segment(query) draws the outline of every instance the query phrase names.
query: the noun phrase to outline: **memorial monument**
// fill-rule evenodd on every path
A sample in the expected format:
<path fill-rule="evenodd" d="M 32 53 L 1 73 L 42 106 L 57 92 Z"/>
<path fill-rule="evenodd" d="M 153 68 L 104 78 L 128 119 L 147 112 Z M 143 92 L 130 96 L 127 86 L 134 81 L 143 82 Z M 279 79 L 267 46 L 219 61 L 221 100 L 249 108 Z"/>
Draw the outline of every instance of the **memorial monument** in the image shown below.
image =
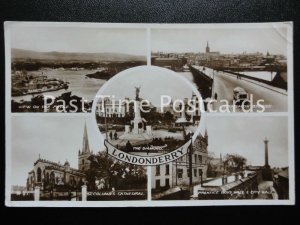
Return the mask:
<path fill-rule="evenodd" d="M 139 141 L 144 140 L 150 140 L 153 138 L 151 125 L 145 125 L 147 121 L 143 118 L 141 116 L 140 106 L 141 104 L 141 100 L 139 96 L 140 91 L 141 87 L 135 87 L 135 95 L 134 114 L 134 119 L 132 120 L 131 121 L 130 125 L 125 125 L 125 130 L 124 134 L 120 136 L 120 139 L 125 140 L 135 140 Z"/>

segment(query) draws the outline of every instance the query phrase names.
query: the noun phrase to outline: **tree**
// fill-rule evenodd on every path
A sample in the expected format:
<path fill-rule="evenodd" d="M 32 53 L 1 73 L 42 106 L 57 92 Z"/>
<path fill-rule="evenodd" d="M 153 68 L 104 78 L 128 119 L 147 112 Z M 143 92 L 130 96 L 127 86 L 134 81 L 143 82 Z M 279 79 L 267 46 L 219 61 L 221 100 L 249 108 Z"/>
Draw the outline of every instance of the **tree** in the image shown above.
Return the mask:
<path fill-rule="evenodd" d="M 164 114 L 164 119 L 166 123 L 172 123 L 174 119 L 174 117 L 172 113 L 168 111 L 167 110 Z"/>
<path fill-rule="evenodd" d="M 91 162 L 91 167 L 87 174 L 87 180 L 89 184 L 90 188 L 94 188 L 95 181 L 95 177 L 100 178 L 104 178 L 106 181 L 106 187 L 110 190 L 112 186 L 116 189 L 124 189 L 133 188 L 139 186 L 144 182 L 146 187 L 147 178 L 146 173 L 144 167 L 140 166 L 131 165 L 113 158 L 105 152 L 100 152 L 96 155 L 93 155 L 88 158 Z"/>
<path fill-rule="evenodd" d="M 237 172 L 243 169 L 243 168 L 246 164 L 247 159 L 242 156 L 237 154 L 227 154 L 225 158 L 224 163 L 225 166 L 229 172 Z"/>

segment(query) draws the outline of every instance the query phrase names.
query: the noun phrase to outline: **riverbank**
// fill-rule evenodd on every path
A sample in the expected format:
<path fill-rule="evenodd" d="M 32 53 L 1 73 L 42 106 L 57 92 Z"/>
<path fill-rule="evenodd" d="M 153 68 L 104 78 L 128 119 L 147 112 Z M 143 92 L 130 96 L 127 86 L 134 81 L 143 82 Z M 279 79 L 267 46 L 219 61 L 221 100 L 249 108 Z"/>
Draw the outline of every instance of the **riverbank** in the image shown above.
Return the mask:
<path fill-rule="evenodd" d="M 86 77 L 91 78 L 98 79 L 107 80 L 114 76 L 116 74 L 107 70 L 100 70 L 102 71 L 98 71 L 94 73 L 85 75 Z"/>

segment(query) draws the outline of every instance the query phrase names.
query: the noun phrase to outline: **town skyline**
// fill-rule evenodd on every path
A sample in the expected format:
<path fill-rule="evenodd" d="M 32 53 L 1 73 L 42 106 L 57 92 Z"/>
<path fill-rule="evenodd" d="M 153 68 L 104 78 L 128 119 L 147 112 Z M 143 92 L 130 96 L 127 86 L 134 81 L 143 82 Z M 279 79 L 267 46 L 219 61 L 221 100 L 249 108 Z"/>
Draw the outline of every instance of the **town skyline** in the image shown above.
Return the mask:
<path fill-rule="evenodd" d="M 272 54 L 272 52 L 267 50 L 267 52 L 256 51 L 250 52 L 245 51 L 243 52 L 229 53 L 225 53 L 219 52 L 220 57 L 221 56 L 234 55 L 245 55 L 250 54 L 248 55 L 254 54 L 258 54 L 267 55 L 269 53 L 271 55 L 283 55 L 281 54 Z M 204 51 L 200 51 L 196 52 L 197 51 L 191 52 L 187 52 L 183 51 L 183 52 L 172 51 L 168 52 L 162 51 L 151 51 L 151 53 L 152 55 L 157 53 L 168 54 L 204 54 L 206 53 L 205 50 Z"/>
<path fill-rule="evenodd" d="M 186 53 L 193 52 L 195 53 L 204 52 L 208 41 L 211 52 L 219 52 L 222 54 L 239 54 L 245 52 L 253 53 L 260 52 L 266 54 L 268 51 L 271 54 L 282 55 L 287 56 L 287 43 L 289 42 L 286 28 L 270 27 L 266 28 L 251 28 L 231 29 L 227 28 L 217 29 L 171 29 L 153 29 L 151 32 L 151 52 L 171 52 Z"/>

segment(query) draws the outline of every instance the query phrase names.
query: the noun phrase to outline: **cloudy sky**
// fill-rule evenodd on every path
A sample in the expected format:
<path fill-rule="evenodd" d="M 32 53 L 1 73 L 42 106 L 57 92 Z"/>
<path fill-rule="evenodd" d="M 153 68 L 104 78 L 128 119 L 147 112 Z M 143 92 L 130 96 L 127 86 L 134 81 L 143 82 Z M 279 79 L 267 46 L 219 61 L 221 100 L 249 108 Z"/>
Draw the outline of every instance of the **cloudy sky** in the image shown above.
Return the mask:
<path fill-rule="evenodd" d="M 70 27 L 48 26 L 38 26 L 11 26 L 11 47 L 16 48 L 45 52 L 50 51 L 98 53 L 104 52 L 121 53 L 136 55 L 146 55 L 147 47 L 147 35 L 146 29 L 118 28 Z M 182 29 L 161 29 L 155 28 L 151 30 L 151 43 L 152 51 L 179 52 L 204 52 L 208 40 L 211 51 L 217 51 L 224 53 L 261 52 L 265 53 L 268 51 L 275 54 L 282 54 L 286 55 L 287 32 L 286 28 L 278 28 L 271 24 L 261 28 L 216 28 Z"/>
<path fill-rule="evenodd" d="M 244 116 L 240 117 L 232 116 L 226 117 L 222 116 L 220 117 L 210 117 L 206 118 L 206 123 L 209 139 L 209 143 L 208 150 L 213 153 L 217 157 L 219 157 L 221 152 L 223 156 L 229 153 L 237 153 L 248 159 L 248 163 L 255 165 L 264 165 L 264 140 L 266 137 L 269 141 L 269 164 L 273 167 L 281 167 L 288 166 L 288 130 L 287 117 L 272 117 L 264 116 L 256 117 Z"/>
<path fill-rule="evenodd" d="M 135 87 L 141 87 L 140 92 L 140 97 L 149 101 L 156 106 L 160 108 L 161 98 L 162 95 L 166 95 L 171 97 L 173 101 L 177 99 L 183 100 L 185 98 L 191 98 L 193 91 L 197 91 L 193 85 L 184 78 L 185 76 L 184 74 L 180 75 L 172 71 L 161 68 L 144 66 L 139 69 L 133 69 L 130 71 L 125 71 L 124 73 L 120 74 L 107 82 L 98 95 L 104 95 L 115 96 L 115 99 L 125 99 L 125 97 L 129 97 L 131 99 L 135 99 Z"/>
<path fill-rule="evenodd" d="M 210 51 L 218 51 L 227 54 L 231 53 L 256 52 L 258 51 L 264 53 L 268 51 L 272 54 L 281 54 L 286 55 L 287 41 L 287 32 L 286 28 L 276 28 L 271 26 L 268 28 L 250 28 L 244 29 L 240 28 L 232 29 L 227 28 L 203 29 L 153 29 L 151 33 L 151 45 L 152 51 L 175 52 L 205 52 L 205 48 L 208 40 L 210 48 Z"/>
<path fill-rule="evenodd" d="M 11 47 L 29 50 L 45 52 L 53 51 L 66 52 L 98 53 L 103 53 L 107 52 L 112 53 L 121 53 L 135 55 L 146 55 L 147 44 L 146 41 L 146 29 L 123 29 L 95 28 L 55 27 L 51 27 L 43 26 L 45 27 L 29 26 L 23 27 L 19 26 L 11 27 Z"/>

